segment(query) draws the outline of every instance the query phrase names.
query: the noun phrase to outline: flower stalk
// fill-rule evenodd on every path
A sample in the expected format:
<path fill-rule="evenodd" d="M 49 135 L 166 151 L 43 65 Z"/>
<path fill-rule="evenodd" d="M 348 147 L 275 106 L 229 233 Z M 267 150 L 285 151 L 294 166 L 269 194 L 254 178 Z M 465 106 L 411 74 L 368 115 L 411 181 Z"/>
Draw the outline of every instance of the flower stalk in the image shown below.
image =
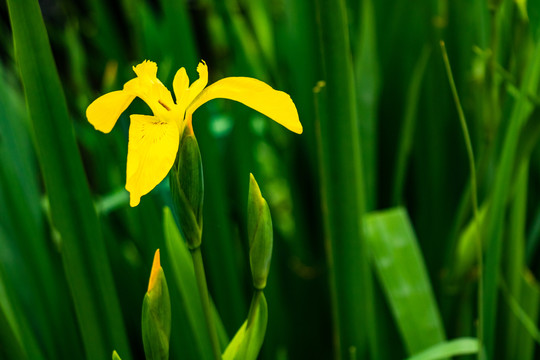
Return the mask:
<path fill-rule="evenodd" d="M 199 246 L 194 249 L 190 249 L 193 261 L 196 280 L 201 300 L 203 310 L 212 346 L 212 351 L 215 359 L 217 360 L 221 359 L 221 351 L 217 332 L 212 314 L 210 301 L 207 284 L 204 267 L 201 250 Z"/>
<path fill-rule="evenodd" d="M 222 359 L 216 329 L 212 317 L 210 302 L 200 246 L 202 239 L 202 209 L 204 194 L 204 185 L 201 156 L 193 130 L 192 119 L 194 111 L 207 102 L 217 98 L 234 100 L 254 109 L 299 135 L 303 130 L 296 107 L 288 94 L 278 91 L 261 81 L 245 77 L 231 77 L 222 79 L 208 86 L 208 67 L 202 60 L 196 68 L 200 78 L 190 84 L 185 68 L 178 69 L 173 81 L 174 97 L 157 77 L 157 64 L 151 61 L 145 61 L 132 68 L 137 76 L 125 84 L 122 89 L 102 95 L 89 105 L 86 112 L 87 119 L 97 130 L 108 133 L 112 130 L 121 114 L 125 111 L 136 97 L 142 99 L 152 110 L 153 116 L 132 114 L 130 120 L 126 181 L 126 188 L 130 193 L 130 206 L 137 206 L 142 196 L 146 195 L 170 173 L 170 181 L 173 203 L 179 217 L 180 224 L 192 256 L 197 284 L 215 359 Z M 250 253 L 255 289 L 262 290 L 266 285 L 272 245 L 271 222 L 268 207 L 258 191 L 262 203 L 257 205 L 262 211 L 262 224 L 270 230 L 270 236 L 255 237 L 255 243 L 250 242 Z"/>
<path fill-rule="evenodd" d="M 186 126 L 179 148 L 176 160 L 170 174 L 170 185 L 173 204 L 177 212 L 181 228 L 183 232 L 192 257 L 197 285 L 215 360 L 221 358 L 221 352 L 217 332 L 213 318 L 201 250 L 203 217 L 204 184 L 202 162 L 198 143 L 191 126 Z"/>

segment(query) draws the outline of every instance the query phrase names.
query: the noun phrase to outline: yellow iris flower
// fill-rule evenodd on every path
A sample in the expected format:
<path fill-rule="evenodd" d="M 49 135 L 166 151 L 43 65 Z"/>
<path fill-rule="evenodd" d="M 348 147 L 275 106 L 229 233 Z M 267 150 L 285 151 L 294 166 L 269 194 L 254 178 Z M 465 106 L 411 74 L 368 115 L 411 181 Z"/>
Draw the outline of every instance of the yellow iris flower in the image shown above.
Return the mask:
<path fill-rule="evenodd" d="M 186 125 L 191 127 L 192 113 L 207 101 L 217 98 L 231 99 L 242 103 L 258 111 L 292 131 L 299 134 L 303 131 L 296 108 L 289 95 L 277 90 L 256 79 L 244 77 L 230 77 L 222 79 L 207 87 L 208 79 L 208 70 L 205 62 L 201 61 L 197 68 L 199 79 L 189 86 L 189 79 L 183 67 L 177 71 L 173 81 L 173 88 L 176 100 L 174 101 L 170 92 L 157 77 L 157 64 L 150 61 L 145 61 L 132 68 L 138 77 L 127 82 L 121 90 L 108 93 L 98 98 L 88 106 L 86 113 L 88 120 L 97 130 L 107 133 L 111 131 L 119 117 L 137 96 L 141 98 L 152 110 L 153 116 L 143 115 L 130 115 L 130 121 L 127 166 L 126 188 L 130 193 L 130 206 L 138 206 L 141 197 L 149 192 L 165 178 L 175 161 L 180 139 Z"/>

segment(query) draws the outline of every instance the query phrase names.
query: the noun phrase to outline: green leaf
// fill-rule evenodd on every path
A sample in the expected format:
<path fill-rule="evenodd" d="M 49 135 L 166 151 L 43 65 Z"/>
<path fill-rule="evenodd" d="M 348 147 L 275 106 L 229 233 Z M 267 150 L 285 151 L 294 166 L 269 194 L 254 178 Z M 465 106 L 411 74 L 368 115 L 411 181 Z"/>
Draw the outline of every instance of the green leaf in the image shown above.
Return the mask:
<path fill-rule="evenodd" d="M 506 284 L 507 289 L 503 289 L 502 293 L 508 292 L 508 296 L 514 297 L 520 302 L 523 271 L 525 267 L 525 235 L 528 191 L 527 184 L 529 176 L 529 161 L 523 159 L 517 169 L 515 184 L 515 195 L 510 205 L 511 207 L 508 226 L 508 239 L 512 239 L 512 241 L 505 241 L 503 245 L 503 249 L 505 255 L 502 260 L 503 279 L 501 283 Z M 520 325 L 515 315 L 510 311 L 505 311 L 498 314 L 502 328 L 506 329 L 506 340 L 504 345 L 506 358 L 513 358 L 518 350 L 517 345 L 521 340 Z"/>
<path fill-rule="evenodd" d="M 189 9 L 189 5 L 186 1 L 166 0 L 160 0 L 164 17 L 161 21 L 163 28 L 162 33 L 156 35 L 160 37 L 164 37 L 164 44 L 181 44 L 181 46 L 167 46 L 165 55 L 173 57 L 173 64 L 186 64 L 192 66 L 196 66 L 199 59 L 195 42 L 196 38 L 192 29 L 191 19 Z M 152 40 L 155 41 L 155 36 Z"/>
<path fill-rule="evenodd" d="M 360 141 L 362 148 L 363 163 L 364 167 L 363 172 L 365 181 L 366 197 L 366 209 L 370 210 L 375 208 L 376 204 L 377 184 L 377 173 L 378 169 L 377 162 L 377 138 L 378 104 L 380 84 L 380 77 L 379 64 L 377 52 L 377 43 L 375 11 L 372 0 L 361 0 L 360 23 L 356 38 L 356 53 L 354 59 L 354 68 L 356 80 L 356 88 L 358 113 L 362 115 L 359 122 L 360 128 Z"/>
<path fill-rule="evenodd" d="M 538 302 L 540 291 L 529 273 L 525 273 L 521 278 L 521 285 L 524 291 L 520 295 L 525 298 L 521 301 L 527 306 L 527 310 L 518 302 L 518 298 L 512 294 L 507 283 L 501 280 L 501 292 L 510 309 L 511 313 L 520 324 L 521 326 L 517 328 L 512 328 L 516 333 L 517 342 L 506 345 L 515 345 L 514 349 L 509 349 L 508 353 L 513 354 L 519 352 L 523 354 L 528 352 L 524 349 L 529 348 L 529 354 L 531 346 L 524 346 L 526 342 L 533 340 L 540 344 L 540 331 L 536 325 L 536 319 L 538 316 Z"/>
<path fill-rule="evenodd" d="M 512 188 L 512 178 L 515 172 L 515 165 L 519 154 L 517 150 L 523 125 L 530 114 L 533 108 L 528 99 L 527 94 L 533 94 L 537 92 L 540 75 L 540 43 L 537 43 L 526 67 L 520 89 L 520 96 L 514 103 L 508 121 L 508 126 L 503 136 L 500 158 L 498 162 L 491 191 L 489 196 L 490 204 L 486 218 L 484 228 L 487 241 L 486 259 L 483 273 L 484 279 L 484 327 L 483 332 L 484 336 L 486 353 L 488 358 L 493 358 L 495 351 L 495 333 L 497 318 L 498 287 L 500 275 L 500 268 L 502 252 L 503 231 L 506 209 L 506 204 Z"/>
<path fill-rule="evenodd" d="M 32 125 L 41 168 L 50 205 L 52 226 L 60 236 L 64 269 L 70 288 L 87 357 L 94 359 L 109 357 L 113 342 L 129 359 L 129 350 L 120 307 L 118 302 L 101 230 L 91 199 L 90 193 L 77 145 L 62 86 L 58 75 L 38 2 L 34 0 L 8 0 L 8 6 L 15 46 L 15 53 L 20 72 Z"/>
<path fill-rule="evenodd" d="M 275 43 L 272 19 L 272 13 L 268 8 L 269 3 L 256 1 L 246 2 L 247 10 L 247 15 L 253 27 L 254 35 L 260 48 L 261 56 L 264 58 L 266 66 L 274 72 L 276 68 L 275 49 Z"/>
<path fill-rule="evenodd" d="M 421 53 L 417 61 L 407 90 L 406 105 L 399 140 L 396 163 L 394 173 L 393 198 L 393 202 L 396 206 L 401 204 L 403 200 L 403 189 L 405 185 L 408 161 L 411 155 L 418 112 L 417 110 L 420 100 L 420 93 L 423 81 L 431 51 L 429 45 L 424 45 Z"/>
<path fill-rule="evenodd" d="M 527 5 L 527 13 L 529 20 L 531 32 L 535 41 L 539 41 L 540 37 L 540 2 L 533 0 L 526 1 Z"/>
<path fill-rule="evenodd" d="M 518 338 L 518 342 L 516 346 L 515 358 L 524 360 L 535 359 L 535 341 L 538 345 L 540 342 L 540 331 L 537 326 L 540 309 L 540 289 L 533 275 L 527 270 L 522 275 L 521 279 L 522 279 L 520 299 L 520 306 L 523 311 L 525 316 L 522 318 L 517 317 L 522 326 L 518 329 L 516 337 Z M 518 317 L 519 311 L 512 310 Z"/>
<path fill-rule="evenodd" d="M 320 0 L 316 2 L 318 26 L 321 49 L 322 71 L 318 78 L 317 97 L 319 122 L 317 131 L 319 143 L 318 153 L 321 178 L 321 199 L 330 282 L 335 352 L 335 359 L 344 359 L 349 348 L 354 347 L 361 356 L 369 352 L 367 335 L 376 334 L 373 306 L 372 281 L 368 260 L 366 241 L 363 237 L 362 226 L 366 195 L 362 148 L 360 141 L 360 126 L 350 39 L 347 8 L 346 1 Z"/>
<path fill-rule="evenodd" d="M 386 211 L 370 213 L 366 216 L 365 225 L 367 239 L 377 273 L 408 352 L 411 355 L 416 353 L 445 340 L 444 330 L 422 256 L 418 247 L 417 240 L 406 212 L 401 208 L 394 208 Z"/>
<path fill-rule="evenodd" d="M 1 279 L 2 274 L 0 271 L 0 298 L 0 357 L 11 358 L 27 359 L 28 357 L 21 338 L 21 334 L 14 310 L 12 306 L 6 290 L 4 286 L 4 279 Z"/>
<path fill-rule="evenodd" d="M 259 291 L 257 291 L 254 296 L 250 311 L 255 315 L 250 319 L 248 318 L 242 325 L 223 353 L 223 360 L 256 360 L 263 343 L 268 319 L 266 300 L 263 293 Z"/>
<path fill-rule="evenodd" d="M 30 134 L 29 119 L 25 105 L 25 100 L 20 87 L 16 87 L 0 64 L 0 82 L 4 84 L 0 88 L 0 169 L 0 215 L 0 222 L 2 226 L 0 240 L 0 263 L 4 264 L 5 273 L 10 275 L 12 283 L 25 284 L 24 289 L 16 286 L 12 298 L 26 294 L 16 302 L 21 302 L 21 307 L 27 311 L 27 317 L 33 319 L 34 330 L 43 334 L 42 343 L 44 352 L 51 357 L 58 357 L 57 349 L 60 343 L 59 341 L 54 349 L 53 329 L 60 329 L 59 324 L 65 317 L 66 300 L 63 304 L 53 289 L 62 281 L 53 271 L 55 260 L 46 255 L 51 253 L 47 247 L 47 242 L 41 203 L 35 200 L 40 198 L 40 189 L 38 167 Z M 42 300 L 37 303 L 30 300 L 38 296 Z"/>
<path fill-rule="evenodd" d="M 7 280 L 4 275 L 4 270 L 0 263 L 0 358 L 13 359 L 45 359 L 30 328 L 25 315 L 21 310 L 16 301 L 12 296 L 13 292 L 11 288 L 7 286 Z M 0 226 L 0 238 L 4 236 L 2 228 Z"/>
<path fill-rule="evenodd" d="M 478 340 L 474 338 L 459 338 L 437 344 L 407 359 L 408 360 L 434 360 L 448 358 L 454 356 L 476 354 L 478 351 Z"/>

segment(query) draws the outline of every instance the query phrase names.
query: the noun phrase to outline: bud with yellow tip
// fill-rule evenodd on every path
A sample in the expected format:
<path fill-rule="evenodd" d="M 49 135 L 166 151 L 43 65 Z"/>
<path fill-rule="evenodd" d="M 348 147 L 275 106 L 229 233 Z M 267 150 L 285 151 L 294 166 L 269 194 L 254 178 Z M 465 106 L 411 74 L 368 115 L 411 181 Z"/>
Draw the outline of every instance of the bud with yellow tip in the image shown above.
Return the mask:
<path fill-rule="evenodd" d="M 171 308 L 168 288 L 163 270 L 160 264 L 160 254 L 158 249 L 155 254 L 147 292 L 144 297 L 142 315 L 142 330 L 144 350 L 147 360 L 167 360 L 169 356 L 169 345 L 171 322 Z"/>

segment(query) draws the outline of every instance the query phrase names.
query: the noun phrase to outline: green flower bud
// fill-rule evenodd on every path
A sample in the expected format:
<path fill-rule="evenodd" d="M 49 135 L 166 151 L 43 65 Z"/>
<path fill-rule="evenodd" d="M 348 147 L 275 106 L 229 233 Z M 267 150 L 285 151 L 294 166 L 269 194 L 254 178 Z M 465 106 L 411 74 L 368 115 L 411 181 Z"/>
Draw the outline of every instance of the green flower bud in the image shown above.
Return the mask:
<path fill-rule="evenodd" d="M 265 288 L 270 266 L 273 243 L 273 234 L 271 217 L 268 205 L 266 201 L 262 196 L 258 185 L 252 174 L 250 174 L 250 180 L 248 202 L 248 235 L 250 251 L 250 262 L 254 288 L 261 290 Z"/>
<path fill-rule="evenodd" d="M 180 225 L 190 249 L 195 249 L 199 247 L 201 243 L 202 229 L 204 188 L 202 162 L 198 144 L 192 129 L 186 126 L 182 139 L 180 143 L 176 161 L 171 171 L 170 178 L 170 185 L 173 203 L 179 217 Z"/>
<path fill-rule="evenodd" d="M 155 255 L 149 283 L 148 290 L 144 297 L 142 313 L 142 330 L 144 350 L 147 360 L 167 360 L 169 357 L 169 344 L 171 324 L 171 308 L 169 294 L 165 276 L 160 264 L 159 248 Z"/>

